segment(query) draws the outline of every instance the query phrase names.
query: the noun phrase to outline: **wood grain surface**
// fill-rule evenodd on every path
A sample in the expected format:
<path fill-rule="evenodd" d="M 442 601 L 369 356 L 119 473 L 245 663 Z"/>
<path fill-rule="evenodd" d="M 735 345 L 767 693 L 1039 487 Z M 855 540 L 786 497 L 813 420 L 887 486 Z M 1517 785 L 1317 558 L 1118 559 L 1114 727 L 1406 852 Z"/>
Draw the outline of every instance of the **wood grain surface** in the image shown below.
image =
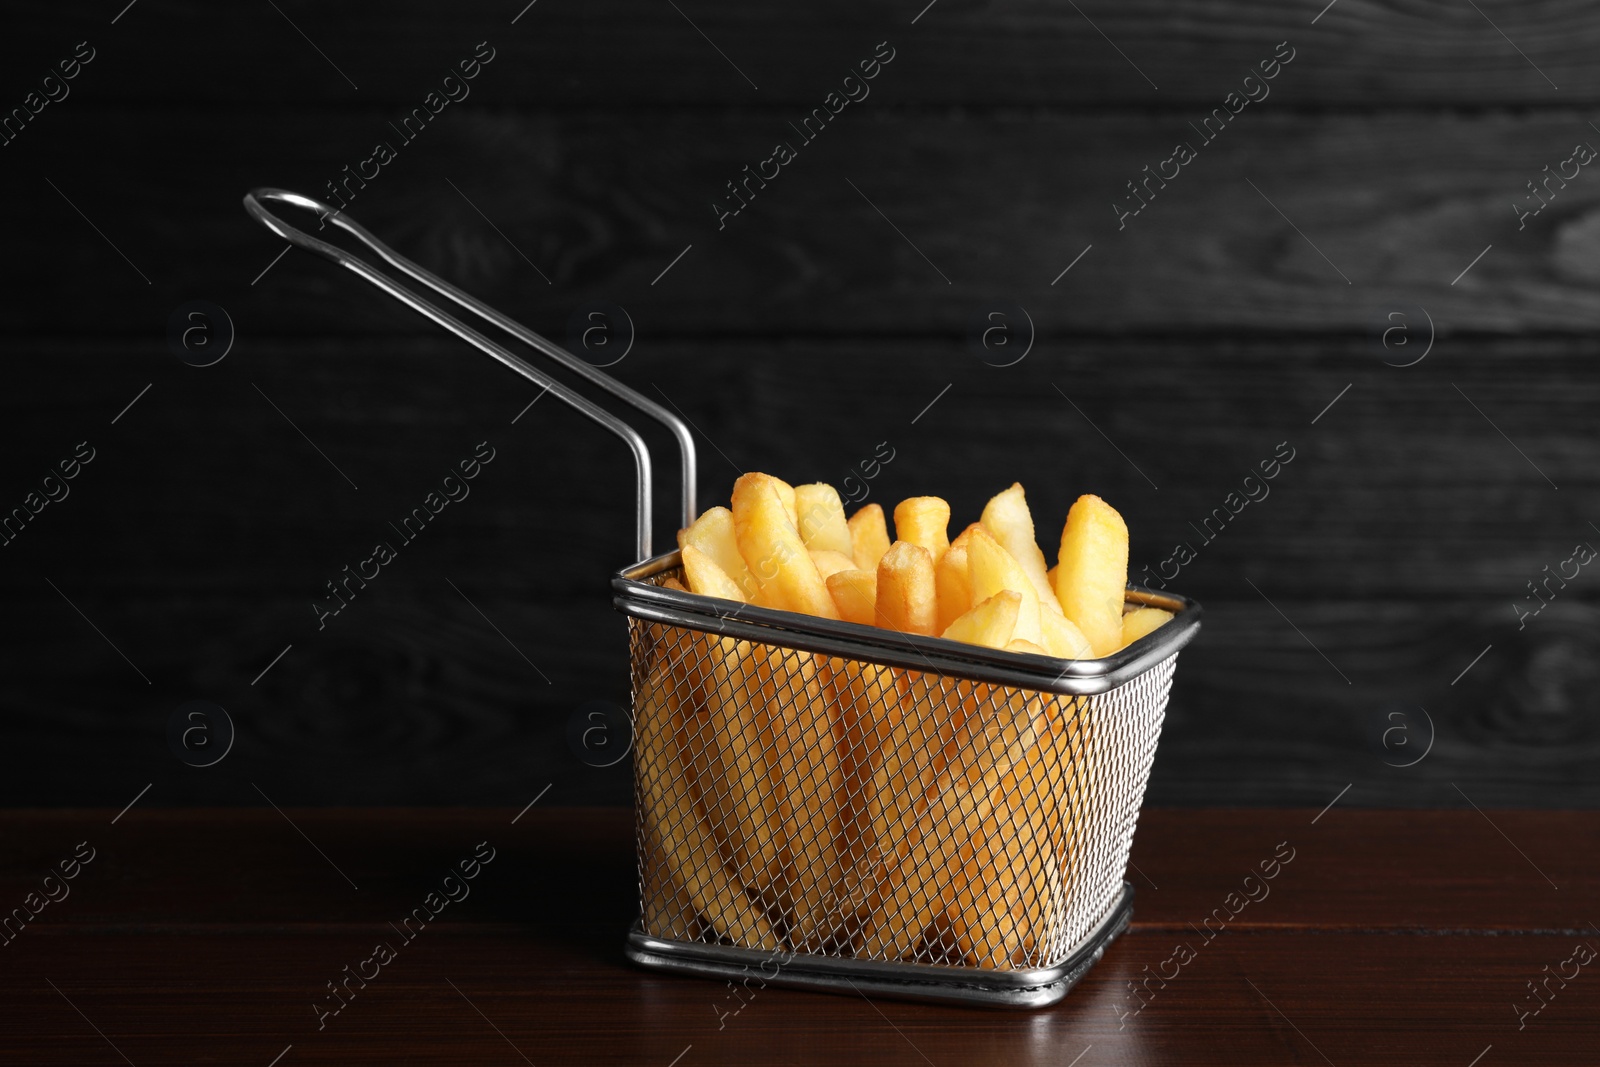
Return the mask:
<path fill-rule="evenodd" d="M 0 1048 L 22 1063 L 192 1062 L 303 1063 L 683 1063 L 899 1063 L 1202 1064 L 1309 1063 L 1590 1064 L 1596 1036 L 1595 992 L 1580 972 L 1519 1028 L 1515 1006 L 1579 944 L 1600 941 L 1584 907 L 1600 887 L 1595 816 L 1569 812 L 1359 811 L 1347 799 L 1329 809 L 1146 810 L 1134 843 L 1135 924 L 1059 1006 L 1035 1013 L 983 1011 L 760 988 L 739 1013 L 719 1019 L 723 983 L 648 974 L 621 961 L 621 935 L 637 913 L 630 818 L 624 811 L 466 809 L 161 811 L 137 805 L 111 825 L 115 810 L 9 813 L 0 818 L 0 839 L 15 862 L 0 874 L 0 890 L 18 901 L 82 840 L 96 851 L 70 889 L 7 946 Z M 391 927 L 482 841 L 495 851 L 462 900 L 452 904 L 320 1030 L 312 1004 Z M 1194 928 L 1274 852 L 1292 856 L 1273 882 L 1209 941 Z M 1144 1007 L 1131 991 L 1169 961 L 1177 943 L 1195 952 L 1171 981 L 1142 983 Z"/>
<path fill-rule="evenodd" d="M 990 368 L 956 342 L 646 342 L 614 369 L 625 381 L 671 399 L 696 426 L 719 428 L 700 450 L 703 503 L 721 501 L 741 468 L 837 480 L 886 440 L 895 453 L 869 491 L 887 503 L 937 488 L 967 517 L 1000 487 L 990 471 L 1024 481 L 1043 524 L 1085 490 L 1121 507 L 1134 532 L 1133 569 L 1159 568 L 1180 541 L 1200 554 L 1171 584 L 1207 604 L 1206 630 L 1183 659 L 1150 793 L 1158 803 L 1315 802 L 1353 780 L 1368 802 L 1454 803 L 1450 781 L 1473 782 L 1491 803 L 1545 806 L 1595 802 L 1594 596 L 1580 577 L 1519 629 L 1518 606 L 1538 605 L 1525 586 L 1595 535 L 1581 506 L 1599 459 L 1592 438 L 1572 432 L 1596 397 L 1568 384 L 1588 377 L 1583 341 L 1460 342 L 1410 368 L 1389 367 L 1365 342 L 1102 342 L 1095 355 L 1050 339 L 1012 368 Z M 49 387 L 0 411 L 32 453 L 7 457 L 8 477 L 22 483 L 82 438 L 100 450 L 67 499 L 51 506 L 5 550 L 15 562 L 0 581 L 20 618 L 3 687 L 19 744 L 8 749 L 1 796 L 33 804 L 64 792 L 112 805 L 153 779 L 166 802 L 248 800 L 251 774 L 291 774 L 301 803 L 374 803 L 409 795 L 432 802 L 486 802 L 555 784 L 558 801 L 627 801 L 625 769 L 596 770 L 566 743 L 567 725 L 591 699 L 626 704 L 626 631 L 605 583 L 632 554 L 628 465 L 621 447 L 560 406 L 475 354 L 443 340 L 348 343 L 240 342 L 240 352 L 204 373 L 150 351 L 131 368 L 110 342 L 51 350 Z M 498 450 L 471 490 L 323 630 L 311 604 L 457 461 L 486 439 Z M 201 697 L 230 709 L 243 738 L 226 764 L 198 773 L 173 759 L 160 728 L 177 703 Z M 1195 526 L 1286 440 L 1296 452 L 1262 498 L 1206 543 Z M 670 538 L 676 463 L 661 454 L 658 538 Z M 152 388 L 114 427 L 108 422 L 146 383 Z"/>
<path fill-rule="evenodd" d="M 705 0 L 673 6 L 612 0 L 474 0 L 441 9 L 356 2 L 331 7 L 295 0 L 226 16 L 195 0 L 145 1 L 114 27 L 88 13 L 37 2 L 18 4 L 0 58 L 23 79 L 35 67 L 41 75 L 87 36 L 101 53 L 81 90 L 85 99 L 169 105 L 204 99 L 234 104 L 320 103 L 413 105 L 483 39 L 498 51 L 479 88 L 505 102 L 543 107 L 815 104 L 884 39 L 897 49 L 895 64 L 874 89 L 887 101 L 972 106 L 1174 106 L 1215 102 L 1286 40 L 1297 50 L 1295 65 L 1274 89 L 1287 102 L 1368 107 L 1583 104 L 1600 96 L 1591 56 L 1600 39 L 1590 8 L 1577 0 L 1453 4 L 1394 0 L 1276 3 L 1265 0 L 1221 0 L 1179 7 L 1156 0 L 1051 2 L 831 0 L 801 6 Z"/>
<path fill-rule="evenodd" d="M 571 347 L 595 301 L 625 308 L 637 340 L 612 372 L 694 422 L 703 502 L 720 500 L 743 469 L 839 482 L 883 442 L 895 450 L 870 499 L 941 492 L 963 518 L 1019 478 L 1047 528 L 1080 491 L 1098 491 L 1129 517 L 1136 577 L 1190 541 L 1199 555 L 1171 584 L 1207 605 L 1207 629 L 1182 659 L 1149 797 L 1161 804 L 1320 804 L 1347 785 L 1362 804 L 1564 807 L 1600 803 L 1596 598 L 1586 572 L 1541 601 L 1531 592 L 1594 528 L 1599 180 L 1589 168 L 1530 192 L 1596 131 L 1598 20 L 1585 4 L 1320 2 L 811 4 L 650 3 L 272 4 L 225 11 L 183 0 L 144 0 L 119 10 L 16 4 L 0 42 L 4 116 L 85 40 L 96 56 L 0 149 L 0 192 L 13 207 L 0 274 L 0 508 L 16 507 L 83 440 L 97 459 L 1 553 L 0 804 L 121 804 L 148 783 L 153 804 L 256 804 L 255 782 L 289 804 L 520 804 L 549 785 L 548 803 L 628 803 L 628 777 L 569 739 L 597 703 L 626 704 L 624 622 L 608 605 L 607 576 L 632 558 L 626 457 L 585 421 L 461 347 L 335 267 L 284 247 L 240 208 L 246 189 L 271 184 L 317 193 L 388 141 L 397 152 L 350 202 L 351 213 L 408 255 Z M 481 441 L 500 457 L 359 599 L 319 631 L 312 600 Z M 240 734 L 225 762 L 203 770 L 179 763 L 163 733 L 178 704 L 197 698 L 227 707 Z M 238 333 L 227 359 L 204 370 L 180 363 L 168 341 L 174 309 L 194 299 L 224 307 Z M 813 142 L 793 128 L 885 40 L 895 56 Z M 1214 540 L 1197 528 L 1281 442 L 1297 459 Z M 483 40 L 495 57 L 413 140 L 394 129 Z M 1213 141 L 1195 129 L 1285 40 L 1294 56 Z M 797 156 L 721 226 L 711 204 L 784 139 Z M 1135 216 L 1129 188 L 1182 140 L 1197 152 Z M 656 544 L 672 537 L 676 463 L 657 432 Z M 1014 348 L 986 351 L 974 340 L 1001 310 Z"/>
<path fill-rule="evenodd" d="M 873 500 L 944 491 L 962 522 L 1012 477 L 1027 485 L 1042 526 L 1085 490 L 1113 500 L 1134 530 L 1133 569 L 1159 568 L 1179 541 L 1199 552 L 1170 584 L 1207 605 L 1206 629 L 1182 659 L 1150 795 L 1158 803 L 1320 803 L 1350 781 L 1366 803 L 1456 803 L 1452 780 L 1492 804 L 1546 806 L 1596 803 L 1595 598 L 1583 575 L 1519 628 L 1519 612 L 1540 603 L 1526 588 L 1595 534 L 1583 507 L 1600 455 L 1578 427 L 1595 400 L 1586 341 L 1453 341 L 1414 367 L 1392 367 L 1364 341 L 1100 342 L 1094 350 L 1049 338 L 1012 368 L 991 368 L 954 341 L 670 342 L 645 340 L 613 371 L 717 432 L 701 445 L 702 502 L 721 501 L 742 468 L 837 481 L 886 440 L 895 456 L 870 485 Z M 294 781 L 292 803 L 478 802 L 530 795 L 552 782 L 557 802 L 627 802 L 626 766 L 597 770 L 568 744 L 567 727 L 590 700 L 627 703 L 625 623 L 609 604 L 608 576 L 631 558 L 630 471 L 621 446 L 557 404 L 466 348 L 421 339 L 356 342 L 240 341 L 240 351 L 206 372 L 108 342 L 49 348 L 39 394 L 8 397 L 0 413 L 28 449 L 5 457 L 6 478 L 21 485 L 83 438 L 99 449 L 64 501 L 51 505 L 10 546 L 0 585 L 17 616 L 0 702 L 13 711 L 0 798 L 31 805 L 65 794 L 117 805 L 150 780 L 161 803 L 251 801 L 253 775 Z M 313 602 L 480 440 L 498 457 L 381 578 L 320 630 Z M 225 764 L 195 772 L 168 752 L 162 724 L 187 699 L 212 699 L 231 711 L 242 739 Z M 1260 499 L 1207 542 L 1196 527 L 1283 441 L 1296 451 Z M 677 464 L 659 433 L 658 539 L 670 539 Z M 113 426 L 108 423 L 148 383 L 150 391 Z"/>
<path fill-rule="evenodd" d="M 1081 335 L 1184 332 L 1362 333 L 1381 331 L 1394 307 L 1420 304 L 1443 334 L 1583 332 L 1600 324 L 1596 243 L 1600 178 L 1581 169 L 1531 218 L 1518 215 L 1543 203 L 1527 187 L 1599 136 L 1578 109 L 1515 114 L 1305 114 L 1267 103 L 1244 110 L 1209 144 L 1190 126 L 1204 116 L 1126 114 L 843 114 L 809 145 L 779 116 L 688 112 L 572 118 L 471 110 L 445 114 L 348 203 L 353 216 L 407 254 L 498 307 L 565 318 L 587 299 L 623 304 L 642 332 L 678 335 L 961 334 L 994 301 L 1023 304 L 1041 330 Z M 244 216 L 239 200 L 249 188 L 272 184 L 326 198 L 325 185 L 395 135 L 382 117 L 277 110 L 227 129 L 190 110 L 153 129 L 85 109 L 41 118 L 29 165 L 0 176 L 6 196 L 38 203 L 0 272 L 13 297 L 0 312 L 0 329 L 11 333 L 154 332 L 183 300 L 203 298 L 226 306 L 241 330 L 322 334 L 420 332 L 428 325 L 329 265 L 297 251 L 256 282 L 283 245 Z M 726 186 L 769 157 L 780 140 L 798 154 L 736 217 L 721 218 L 712 206 L 738 207 Z M 1133 193 L 1181 142 L 1197 152 L 1170 182 Z M 52 168 L 90 143 L 119 161 L 115 168 Z M 204 130 L 204 167 L 174 168 Z"/>

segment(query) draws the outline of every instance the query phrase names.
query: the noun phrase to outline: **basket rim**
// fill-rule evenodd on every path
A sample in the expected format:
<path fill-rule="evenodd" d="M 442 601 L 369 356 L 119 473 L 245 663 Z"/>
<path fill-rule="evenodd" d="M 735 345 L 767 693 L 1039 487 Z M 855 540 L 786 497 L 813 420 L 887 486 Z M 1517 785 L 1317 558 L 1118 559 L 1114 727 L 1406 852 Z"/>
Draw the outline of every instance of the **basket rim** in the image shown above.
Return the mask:
<path fill-rule="evenodd" d="M 1096 695 L 1122 686 L 1171 657 L 1191 641 L 1201 625 L 1202 606 L 1190 597 L 1128 585 L 1125 602 L 1172 611 L 1173 620 L 1123 649 L 1098 660 L 1075 660 L 990 649 L 942 638 L 905 634 L 877 627 L 827 619 L 664 588 L 646 580 L 681 565 L 679 550 L 672 550 L 617 572 L 612 579 L 615 608 L 630 617 L 802 650 L 1063 695 Z"/>

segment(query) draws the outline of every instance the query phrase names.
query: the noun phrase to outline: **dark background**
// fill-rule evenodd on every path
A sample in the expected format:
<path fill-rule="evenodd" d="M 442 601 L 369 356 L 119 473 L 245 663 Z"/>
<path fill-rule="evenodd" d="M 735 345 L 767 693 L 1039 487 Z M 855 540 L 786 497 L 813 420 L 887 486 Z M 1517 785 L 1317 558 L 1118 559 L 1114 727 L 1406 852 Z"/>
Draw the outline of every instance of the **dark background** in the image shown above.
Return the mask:
<path fill-rule="evenodd" d="M 1350 783 L 1346 804 L 1580 806 L 1600 804 L 1596 578 L 1585 571 L 1519 631 L 1526 584 L 1594 539 L 1600 177 L 1585 170 L 1519 231 L 1514 203 L 1583 141 L 1599 145 L 1600 19 L 1581 2 L 1314 2 L 1102 3 L 730 3 L 723 0 L 426 4 L 112 3 L 11 5 L 0 51 L 0 107 L 11 109 L 84 39 L 97 56 L 0 154 L 6 212 L 0 508 L 12 509 L 82 440 L 98 455 L 1 553 L 0 804 L 41 805 L 155 804 L 496 804 L 628 802 L 628 764 L 597 770 L 568 739 L 591 701 L 626 703 L 626 624 L 609 604 L 608 576 L 633 559 L 631 470 L 623 448 L 550 398 L 521 414 L 538 391 L 322 260 L 285 247 L 241 211 L 246 189 L 274 184 L 314 195 L 383 139 L 399 153 L 351 204 L 351 214 L 407 254 L 558 341 L 589 300 L 625 307 L 638 339 L 613 374 L 682 411 L 699 428 L 702 505 L 723 501 L 740 469 L 838 482 L 886 440 L 895 452 L 868 499 L 944 494 L 962 525 L 1014 478 L 1026 484 L 1048 550 L 1075 495 L 1099 492 L 1128 518 L 1135 568 L 1156 563 L 1284 440 L 1297 458 L 1172 584 L 1206 604 L 1206 628 L 1182 658 L 1148 799 L 1154 804 L 1325 804 Z M 350 607 L 318 633 L 311 602 L 484 439 L 498 458 Z M 1287 39 L 1296 58 L 1125 230 L 1110 206 Z M 195 770 L 168 748 L 168 718 L 197 698 L 226 707 L 239 736 L 225 761 Z M 225 307 L 238 336 L 224 361 L 196 369 L 168 345 L 168 317 L 191 299 Z M 1014 303 L 1032 318 L 1033 347 L 1015 366 L 991 367 L 969 341 L 973 317 Z M 813 145 L 790 129 L 886 40 L 896 57 Z M 496 57 L 411 145 L 390 130 L 483 41 Z M 720 233 L 709 204 L 784 139 L 799 157 Z M 647 429 L 658 456 L 657 546 L 669 543 L 678 467 L 667 436 Z"/>

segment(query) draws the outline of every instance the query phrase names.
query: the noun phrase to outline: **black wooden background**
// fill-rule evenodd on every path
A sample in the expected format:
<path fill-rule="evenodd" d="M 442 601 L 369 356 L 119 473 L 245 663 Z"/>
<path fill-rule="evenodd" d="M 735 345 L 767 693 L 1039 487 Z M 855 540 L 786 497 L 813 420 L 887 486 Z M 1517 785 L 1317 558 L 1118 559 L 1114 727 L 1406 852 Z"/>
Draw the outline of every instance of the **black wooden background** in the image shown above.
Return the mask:
<path fill-rule="evenodd" d="M 1600 137 L 1600 14 L 1575 1 L 1305 0 L 730 3 L 725 0 L 509 0 L 433 3 L 12 3 L 0 43 L 0 108 L 13 109 L 86 40 L 95 58 L 0 150 L 4 202 L 0 507 L 14 508 L 83 440 L 96 457 L 1 553 L 0 803 L 42 805 L 153 804 L 627 803 L 628 773 L 572 741 L 598 703 L 626 702 L 625 624 L 609 605 L 608 575 L 633 557 L 630 466 L 620 445 L 524 383 L 321 260 L 285 247 L 241 211 L 245 190 L 271 184 L 314 194 L 388 141 L 398 153 L 350 204 L 351 214 L 409 255 L 554 338 L 592 300 L 626 308 L 638 337 L 613 374 L 683 412 L 699 430 L 702 499 L 717 503 L 741 469 L 837 481 L 887 441 L 895 457 L 869 485 L 874 501 L 939 492 L 970 522 L 987 496 L 1020 478 L 1049 537 L 1077 493 L 1099 492 L 1128 517 L 1136 571 L 1189 540 L 1200 550 L 1173 586 L 1204 601 L 1208 624 L 1181 663 L 1149 800 L 1177 804 L 1347 803 L 1588 806 L 1600 803 L 1600 578 L 1584 569 L 1519 629 L 1517 605 L 1596 530 L 1600 173 L 1550 181 L 1540 213 L 1528 187 Z M 311 603 L 484 440 L 497 458 L 347 609 L 319 632 Z M 168 745 L 168 720 L 191 699 L 222 705 L 238 730 L 233 750 L 212 768 L 186 767 Z M 191 367 L 169 345 L 169 316 L 193 299 L 224 307 L 238 336 L 220 364 Z M 1191 529 L 1283 441 L 1297 457 L 1210 545 Z M 1027 311 L 1033 346 L 1007 368 L 980 359 L 970 323 L 1011 305 Z M 411 144 L 393 128 L 482 43 L 495 57 Z M 895 56 L 812 144 L 792 129 L 883 43 Z M 711 203 L 782 140 L 798 155 L 720 231 Z M 1199 152 L 1124 229 L 1113 206 L 1181 140 Z M 1193 131 L 1261 62 L 1294 56 L 1211 144 Z M 677 470 L 668 438 L 651 430 L 660 472 L 658 545 L 669 539 Z M 1030 330 L 1011 312 L 1013 354 L 1027 348 Z"/>

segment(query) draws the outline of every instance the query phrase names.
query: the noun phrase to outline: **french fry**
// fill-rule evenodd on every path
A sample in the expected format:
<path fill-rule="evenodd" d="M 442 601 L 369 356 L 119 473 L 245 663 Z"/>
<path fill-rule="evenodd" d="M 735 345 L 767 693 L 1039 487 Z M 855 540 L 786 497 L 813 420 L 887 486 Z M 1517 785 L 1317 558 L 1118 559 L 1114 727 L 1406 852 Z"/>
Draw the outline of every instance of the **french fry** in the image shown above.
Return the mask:
<path fill-rule="evenodd" d="M 817 915 L 832 889 L 839 869 L 835 828 L 842 783 L 838 744 L 840 711 L 827 697 L 816 657 L 804 651 L 773 652 L 770 686 L 765 690 L 769 734 L 775 741 L 777 756 L 771 768 L 776 779 L 769 784 L 778 791 L 781 851 L 785 861 L 785 876 L 775 895 L 790 915 L 802 916 Z"/>
<path fill-rule="evenodd" d="M 900 730 L 903 707 L 896 672 L 877 665 L 823 658 L 820 667 L 826 701 L 839 709 L 839 785 L 834 838 L 838 874 L 821 898 L 813 901 L 810 913 L 798 913 L 794 941 L 803 947 L 847 943 L 866 920 L 871 887 L 882 872 L 881 847 L 876 835 L 882 824 L 882 804 L 891 798 L 877 794 L 881 767 L 900 749 L 895 737 Z"/>
<path fill-rule="evenodd" d="M 920 851 L 922 832 L 918 823 L 952 760 L 963 757 L 962 733 L 970 707 L 958 695 L 969 683 L 926 672 L 897 671 L 893 674 L 899 698 L 897 717 L 890 717 L 887 750 L 873 769 L 873 802 L 869 811 L 871 848 L 858 862 L 859 881 L 851 884 L 867 897 L 866 916 L 856 929 L 870 931 L 871 923 L 880 915 L 882 898 L 895 889 L 896 865 Z"/>
<path fill-rule="evenodd" d="M 927 548 L 904 541 L 895 543 L 880 561 L 877 576 L 876 610 L 880 626 L 906 633 L 933 635 L 936 621 L 936 597 L 933 562 Z"/>
<path fill-rule="evenodd" d="M 840 571 L 857 569 L 852 556 L 833 551 L 812 549 L 809 553 L 813 562 L 824 581 L 833 574 Z"/>
<path fill-rule="evenodd" d="M 1032 583 L 1039 598 L 1042 610 L 1063 614 L 1048 578 L 1045 558 L 1036 541 L 1034 524 L 1021 483 L 1014 483 L 1011 487 L 991 498 L 981 514 L 981 523 L 1019 564 Z"/>
<path fill-rule="evenodd" d="M 683 568 L 691 591 L 703 595 L 741 602 L 748 602 L 744 592 L 724 570 L 691 542 L 685 542 L 681 550 Z"/>
<path fill-rule="evenodd" d="M 1065 908 L 1080 868 L 1095 782 L 1096 726 L 1091 714 L 1093 705 L 1082 697 L 1036 696 L 1030 702 L 1034 740 L 994 787 L 990 814 L 961 851 L 961 868 L 947 897 L 946 923 L 960 959 L 970 965 L 1000 969 L 1042 964 L 1046 937 Z"/>
<path fill-rule="evenodd" d="M 1051 656 L 1068 659 L 1096 659 L 1091 643 L 1078 627 L 1063 616 L 1043 610 L 1040 616 L 1043 643 Z"/>
<path fill-rule="evenodd" d="M 826 579 L 827 587 L 843 620 L 864 625 L 877 625 L 876 610 L 876 573 L 864 570 L 852 569 L 835 572 Z"/>
<path fill-rule="evenodd" d="M 1022 639 L 1014 639 L 1004 647 L 1007 651 L 1035 655 L 1046 656 L 1050 655 L 1047 649 Z"/>
<path fill-rule="evenodd" d="M 790 524 L 799 530 L 797 491 L 791 484 L 772 476 L 771 480 L 775 489 L 778 493 L 789 519 Z"/>
<path fill-rule="evenodd" d="M 1087 763 L 1082 747 L 1089 726 L 1074 721 L 1080 706 L 1070 698 L 1036 697 L 1030 702 L 1033 741 L 994 786 L 990 814 L 961 850 L 962 865 L 949 892 L 947 919 L 959 954 L 972 965 L 1001 969 L 1039 962 L 1040 941 L 1065 906 L 1068 871 L 1078 843 L 1075 824 L 1084 810 Z"/>
<path fill-rule="evenodd" d="M 795 487 L 795 503 L 798 519 L 798 528 L 806 547 L 811 550 L 836 552 L 853 558 L 853 542 L 838 492 L 834 487 L 825 483 L 814 483 Z"/>
<path fill-rule="evenodd" d="M 762 605 L 835 619 L 839 617 L 825 584 L 782 502 L 778 480 L 752 472 L 742 476 L 735 483 L 732 500 L 735 536 L 740 553 L 749 567 L 759 590 L 754 602 Z"/>
<path fill-rule="evenodd" d="M 719 848 L 697 814 L 686 761 L 675 739 L 685 732 L 676 728 L 679 709 L 695 715 L 695 708 L 684 709 L 677 696 L 682 690 L 673 677 L 674 671 L 657 668 L 649 673 L 636 698 L 636 765 L 642 797 L 641 810 L 646 854 L 671 864 L 678 883 L 697 913 L 706 917 L 718 934 L 750 946 L 778 945 L 770 923 L 739 886 L 723 864 Z M 658 909 L 646 914 L 646 921 L 664 922 L 670 919 Z M 672 936 L 652 927 L 648 930 L 655 935 Z"/>
<path fill-rule="evenodd" d="M 1008 701 L 995 701 L 998 686 L 977 685 L 976 699 L 961 702 L 971 709 L 959 725 L 952 748 L 956 756 L 940 769 L 929 802 L 922 808 L 911 831 L 899 841 L 860 937 L 860 951 L 872 958 L 906 959 L 913 956 L 926 928 L 951 908 L 970 913 L 977 905 L 958 892 L 950 900 L 943 887 L 960 888 L 949 872 L 958 868 L 960 848 L 977 832 L 992 809 L 1000 781 L 1033 743 L 1033 725 L 1018 696 Z"/>
<path fill-rule="evenodd" d="M 669 576 L 662 581 L 662 588 L 680 592 L 689 592 L 688 588 L 681 583 L 678 579 Z"/>
<path fill-rule="evenodd" d="M 1085 494 L 1072 505 L 1062 533 L 1056 585 L 1057 598 L 1065 614 L 1088 638 L 1096 656 L 1106 656 L 1120 647 L 1123 641 L 1122 618 L 1127 580 L 1128 552 L 1128 532 L 1122 517 L 1099 497 Z"/>
<path fill-rule="evenodd" d="M 942 634 L 944 638 L 996 649 L 1003 649 L 1013 642 L 1024 595 L 1014 590 L 1000 590 L 953 622 Z"/>
<path fill-rule="evenodd" d="M 686 719 L 704 711 L 697 692 L 684 699 L 696 654 L 673 656 L 663 647 L 639 692 L 636 706 L 652 718 L 638 722 L 641 758 L 653 758 L 668 765 L 655 769 L 658 775 L 678 776 L 688 774 L 686 763 L 665 750 L 679 734 Z M 643 927 L 650 935 L 667 938 L 698 937 L 704 932 L 698 903 L 685 887 L 676 869 L 683 857 L 666 854 L 659 846 L 659 824 L 655 834 L 648 833 L 640 864 L 644 892 Z M 693 781 L 672 783 L 673 793 L 693 796 Z M 673 578 L 667 578 L 662 585 L 688 591 Z M 680 810 L 677 815 L 698 821 L 697 812 Z M 693 635 L 687 641 L 699 646 L 708 635 Z M 720 864 L 720 856 L 713 846 L 708 853 L 712 862 Z M 649 779 L 641 778 L 641 785 L 655 784 Z"/>
<path fill-rule="evenodd" d="M 781 771 L 772 766 L 767 742 L 773 728 L 766 696 L 773 690 L 774 652 L 762 646 L 732 642 L 731 652 L 714 665 L 706 700 L 706 713 L 698 722 L 700 729 L 691 739 L 693 750 L 703 755 L 696 775 L 707 822 L 738 882 L 769 907 L 781 907 L 778 888 L 784 877 L 785 860 L 781 838 L 780 792 L 772 783 L 781 783 Z"/>
<path fill-rule="evenodd" d="M 677 539 L 680 549 L 687 544 L 692 544 L 713 561 L 744 591 L 744 601 L 755 599 L 757 587 L 739 550 L 735 536 L 733 515 L 727 508 L 714 507 L 707 510 L 692 524 L 678 533 Z"/>
<path fill-rule="evenodd" d="M 702 932 L 696 903 L 679 881 L 677 870 L 678 859 L 664 854 L 656 847 L 650 847 L 640 862 L 643 891 L 643 929 L 651 936 L 668 939 L 697 939 Z"/>
<path fill-rule="evenodd" d="M 897 540 L 919 545 L 927 550 L 935 564 L 949 546 L 947 533 L 950 516 L 950 506 L 940 497 L 925 496 L 909 498 L 900 502 L 895 508 L 894 517 Z"/>
<path fill-rule="evenodd" d="M 694 818 L 701 843 L 695 847 L 701 850 L 690 857 L 676 856 L 669 861 L 676 867 L 699 866 L 701 871 L 680 871 L 676 877 L 687 883 L 700 876 L 724 880 L 740 895 L 739 914 L 752 902 L 727 861 L 731 854 L 721 837 L 720 824 L 705 804 L 707 773 L 716 755 L 700 740 L 709 730 L 708 699 L 738 660 L 739 641 L 711 633 L 698 633 L 689 639 L 691 644 L 672 658 L 672 677 L 675 685 L 673 715 L 665 743 L 676 756 L 675 771 L 688 779 L 685 794 L 694 805 L 693 810 L 680 812 L 679 819 Z M 736 937 L 724 921 L 703 913 L 720 934 Z"/>
<path fill-rule="evenodd" d="M 953 540 L 935 565 L 935 579 L 937 602 L 936 628 L 942 635 L 955 620 L 974 606 L 968 567 L 967 545 L 970 538 L 970 527 Z"/>
<path fill-rule="evenodd" d="M 848 521 L 848 528 L 851 535 L 854 558 L 858 569 L 875 573 L 879 562 L 891 546 L 882 507 L 875 502 L 861 507 Z"/>
<path fill-rule="evenodd" d="M 1037 592 L 1021 566 L 982 525 L 971 529 L 967 549 L 972 600 L 978 604 L 1002 590 L 1011 588 L 1022 596 L 1015 632 L 1011 636 L 1044 645 L 1040 623 L 1040 608 Z"/>
<path fill-rule="evenodd" d="M 1159 628 L 1173 618 L 1172 613 L 1157 608 L 1143 607 L 1122 616 L 1122 647 L 1129 645 Z"/>
<path fill-rule="evenodd" d="M 1064 776 L 1066 785 L 1061 792 L 1058 825 L 1059 854 L 1063 857 L 1061 887 L 1063 907 L 1083 869 L 1082 853 L 1088 846 L 1087 831 L 1094 821 L 1093 810 L 1100 781 L 1102 748 L 1101 725 L 1097 712 L 1101 705 L 1086 698 L 1058 696 L 1054 700 L 1052 727 L 1058 734 L 1057 748 L 1060 766 L 1071 771 Z"/>

